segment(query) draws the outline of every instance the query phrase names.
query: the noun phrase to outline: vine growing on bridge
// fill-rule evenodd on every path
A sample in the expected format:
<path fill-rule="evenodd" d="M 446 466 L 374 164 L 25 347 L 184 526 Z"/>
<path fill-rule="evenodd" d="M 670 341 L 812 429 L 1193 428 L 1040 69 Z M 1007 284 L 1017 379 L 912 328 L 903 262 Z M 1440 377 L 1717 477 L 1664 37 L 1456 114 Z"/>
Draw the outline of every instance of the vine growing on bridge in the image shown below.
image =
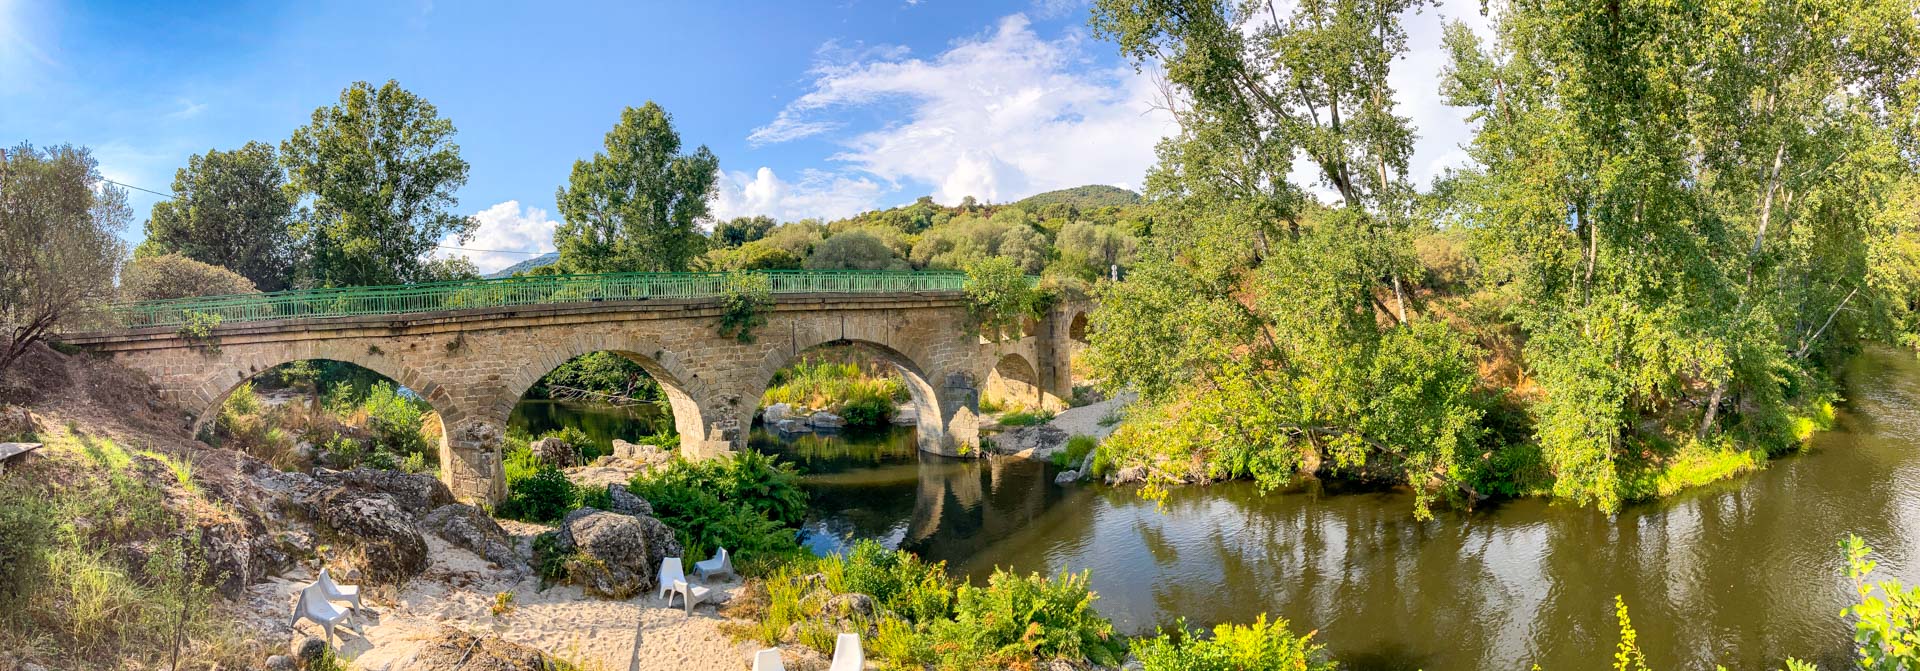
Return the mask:
<path fill-rule="evenodd" d="M 753 331 L 767 322 L 766 315 L 773 305 L 771 280 L 767 276 L 744 272 L 728 273 L 722 282 L 721 313 L 719 331 L 722 336 L 731 337 L 742 343 L 752 343 L 754 339 Z"/>

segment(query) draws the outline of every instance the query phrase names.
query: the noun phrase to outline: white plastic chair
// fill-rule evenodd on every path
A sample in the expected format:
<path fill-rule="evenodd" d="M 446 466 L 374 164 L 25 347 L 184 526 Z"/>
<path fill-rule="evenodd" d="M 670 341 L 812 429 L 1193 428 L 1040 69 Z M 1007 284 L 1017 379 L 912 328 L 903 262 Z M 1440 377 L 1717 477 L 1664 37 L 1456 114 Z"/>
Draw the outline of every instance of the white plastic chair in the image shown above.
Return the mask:
<path fill-rule="evenodd" d="M 667 596 L 667 606 L 671 607 L 674 594 L 682 596 L 688 616 L 691 616 L 694 606 L 703 601 L 711 593 L 708 588 L 694 584 L 686 578 L 681 562 L 681 558 L 664 558 L 659 577 L 663 593 Z"/>
<path fill-rule="evenodd" d="M 335 626 L 343 621 L 357 628 L 357 624 L 352 618 L 351 610 L 343 610 L 332 604 L 317 582 L 302 589 L 293 610 L 289 628 L 295 627 L 301 619 L 307 619 L 321 626 L 325 631 L 328 644 L 332 644 Z"/>
<path fill-rule="evenodd" d="M 861 671 L 864 667 L 864 657 L 859 636 L 854 633 L 840 633 L 837 638 L 833 657 L 828 671 Z"/>
<path fill-rule="evenodd" d="M 333 581 L 327 569 L 322 568 L 315 584 L 320 587 L 322 592 L 329 601 L 347 601 L 352 603 L 354 609 L 364 609 L 361 599 L 359 586 L 342 586 Z"/>
<path fill-rule="evenodd" d="M 695 564 L 695 573 L 700 576 L 702 580 L 710 580 L 717 575 L 736 575 L 731 561 L 729 552 L 724 548 L 720 548 L 717 554 L 712 558 Z"/>
<path fill-rule="evenodd" d="M 776 647 L 757 652 L 754 658 L 753 671 L 785 671 L 780 652 Z"/>
<path fill-rule="evenodd" d="M 673 557 L 663 558 L 661 567 L 658 574 L 659 596 L 667 597 L 671 603 L 671 594 L 674 590 L 675 581 L 684 582 L 686 578 L 681 558 Z"/>

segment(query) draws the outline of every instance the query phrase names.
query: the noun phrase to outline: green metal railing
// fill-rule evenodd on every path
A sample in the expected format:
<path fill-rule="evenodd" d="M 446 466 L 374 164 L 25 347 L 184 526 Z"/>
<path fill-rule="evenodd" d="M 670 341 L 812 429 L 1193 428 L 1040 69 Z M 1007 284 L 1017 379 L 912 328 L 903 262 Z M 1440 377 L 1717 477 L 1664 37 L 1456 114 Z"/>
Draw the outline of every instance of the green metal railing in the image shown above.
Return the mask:
<path fill-rule="evenodd" d="M 108 309 L 109 328 L 137 328 L 182 325 L 193 314 L 218 316 L 221 324 L 300 318 L 318 318 L 411 313 L 509 306 L 604 301 L 707 298 L 721 296 L 726 273 L 631 273 L 539 276 L 387 286 L 305 290 L 189 298 L 116 304 Z M 963 290 L 967 275 L 954 272 L 831 271 L 753 271 L 770 279 L 773 294 L 838 293 L 885 293 Z"/>

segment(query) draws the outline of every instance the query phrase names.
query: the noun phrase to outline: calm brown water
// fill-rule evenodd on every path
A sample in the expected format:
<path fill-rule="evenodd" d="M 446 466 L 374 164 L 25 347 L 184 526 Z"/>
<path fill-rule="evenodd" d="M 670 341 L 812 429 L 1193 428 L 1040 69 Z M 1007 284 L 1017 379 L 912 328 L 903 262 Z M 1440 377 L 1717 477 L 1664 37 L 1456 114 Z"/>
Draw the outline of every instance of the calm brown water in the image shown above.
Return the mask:
<path fill-rule="evenodd" d="M 1882 575 L 1920 583 L 1920 368 L 1911 354 L 1877 349 L 1860 357 L 1845 373 L 1850 397 L 1835 431 L 1820 435 L 1807 453 L 1779 460 L 1762 472 L 1613 515 L 1536 500 L 1520 500 L 1415 522 L 1408 495 L 1392 492 L 1334 493 L 1316 490 L 1262 495 L 1244 482 L 1176 490 L 1162 510 L 1125 488 L 1053 486 L 1050 466 L 1008 459 L 950 460 L 913 451 L 911 430 L 789 442 L 756 433 L 755 446 L 801 462 L 815 501 L 807 543 L 820 552 L 833 551 L 854 538 L 872 538 L 940 560 L 980 582 L 998 565 L 1023 571 L 1090 571 L 1099 609 L 1127 633 L 1146 633 L 1183 615 L 1194 625 L 1249 621 L 1264 612 L 1289 619 L 1296 631 L 1314 630 L 1346 668 L 1357 669 L 1562 669 L 1606 668 L 1617 636 L 1611 600 L 1626 597 L 1643 646 L 1656 669 L 1775 668 L 1789 654 L 1837 669 L 1849 666 L 1849 628 L 1837 613 L 1850 601 L 1837 541 L 1852 531 L 1878 549 Z"/>

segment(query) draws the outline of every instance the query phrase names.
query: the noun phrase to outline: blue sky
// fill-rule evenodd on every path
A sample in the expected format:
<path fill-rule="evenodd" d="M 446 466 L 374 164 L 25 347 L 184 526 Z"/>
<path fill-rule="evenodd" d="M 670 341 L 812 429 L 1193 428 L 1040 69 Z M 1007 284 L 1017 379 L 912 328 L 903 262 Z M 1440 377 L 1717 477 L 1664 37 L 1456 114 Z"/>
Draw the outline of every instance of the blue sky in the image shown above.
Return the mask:
<path fill-rule="evenodd" d="M 64 3 L 0 0 L 0 142 L 92 146 L 107 178 L 164 192 L 189 155 L 257 140 L 277 143 L 355 80 L 396 80 L 435 104 L 460 129 L 456 140 L 471 168 L 459 211 L 479 217 L 482 229 L 464 247 L 536 252 L 551 249 L 554 193 L 575 160 L 592 155 L 624 106 L 655 100 L 670 111 L 688 147 L 705 144 L 719 156 L 724 174 L 714 206 L 716 216 L 768 214 L 783 220 L 842 216 L 927 195 L 951 204 L 966 195 L 1005 202 L 1046 190 L 1096 182 L 1134 188 L 1152 162 L 1152 145 L 1172 129 L 1150 72 L 1137 73 L 1086 29 L 1087 6 L 1074 0 L 625 3 L 470 3 L 405 1 L 369 3 Z M 1439 105 L 1432 89 L 1439 24 L 1432 11 L 1410 19 L 1416 53 L 1408 59 L 1401 97 L 1424 135 L 1413 176 L 1424 183 L 1440 165 L 1461 162 L 1459 112 Z M 484 271 L 506 266 L 525 255 L 473 253 Z M 141 221 L 157 197 L 135 191 L 132 198 Z"/>

